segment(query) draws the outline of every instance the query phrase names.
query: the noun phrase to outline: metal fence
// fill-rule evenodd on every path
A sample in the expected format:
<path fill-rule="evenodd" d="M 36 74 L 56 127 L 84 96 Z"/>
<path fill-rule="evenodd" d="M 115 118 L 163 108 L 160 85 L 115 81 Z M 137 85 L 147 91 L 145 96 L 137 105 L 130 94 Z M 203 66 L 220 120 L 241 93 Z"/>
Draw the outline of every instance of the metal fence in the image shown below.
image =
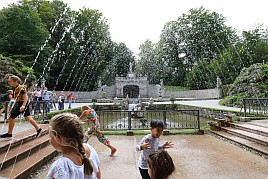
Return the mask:
<path fill-rule="evenodd" d="M 46 109 L 46 102 L 44 101 L 29 101 L 31 102 L 26 105 L 29 105 L 30 113 L 31 115 L 34 119 L 42 121 L 47 112 Z M 5 104 L 7 106 L 9 106 L 9 109 L 12 109 L 14 104 L 14 101 L 6 101 Z M 4 117 L 4 121 L 8 121 L 6 120 L 8 119 L 10 110 L 9 111 L 5 110 Z M 50 103 L 50 109 L 56 110 L 56 105 Z M 23 113 L 16 118 L 21 119 L 23 118 Z"/>
<path fill-rule="evenodd" d="M 99 118 L 102 130 L 127 130 L 150 129 L 150 122 L 155 119 L 159 119 L 159 120 L 163 121 L 165 129 L 195 129 L 200 130 L 200 125 L 199 110 L 176 110 L 172 111 L 162 110 L 155 110 L 137 111 L 115 110 L 110 111 L 106 110 L 102 111 L 97 111 Z"/>
<path fill-rule="evenodd" d="M 249 116 L 262 115 L 267 115 L 268 113 L 268 98 L 244 98 L 243 101 L 244 115 L 245 117 Z"/>

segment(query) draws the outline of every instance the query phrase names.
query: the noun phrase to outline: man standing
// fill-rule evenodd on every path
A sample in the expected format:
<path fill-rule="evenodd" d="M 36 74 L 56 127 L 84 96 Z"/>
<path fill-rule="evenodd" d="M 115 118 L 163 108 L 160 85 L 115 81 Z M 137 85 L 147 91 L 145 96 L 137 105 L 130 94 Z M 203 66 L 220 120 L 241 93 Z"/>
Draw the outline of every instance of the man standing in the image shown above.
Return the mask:
<path fill-rule="evenodd" d="M 51 94 L 53 94 L 49 91 L 47 91 L 47 87 L 44 87 L 43 98 L 43 99 L 45 103 L 45 108 L 46 112 L 50 112 L 50 102 Z"/>
<path fill-rule="evenodd" d="M 39 127 L 36 122 L 30 115 L 29 105 L 27 92 L 26 91 L 26 87 L 22 85 L 20 85 L 21 81 L 21 79 L 17 76 L 13 75 L 9 77 L 8 82 L 10 86 L 15 87 L 14 94 L 15 103 L 13 107 L 11 109 L 10 116 L 8 119 L 8 132 L 4 134 L 0 135 L 0 138 L 11 138 L 12 136 L 13 129 L 15 124 L 15 118 L 22 113 L 24 114 L 24 118 L 32 124 L 36 131 L 36 133 L 35 138 L 39 137 L 41 133 L 42 129 L 42 128 Z"/>

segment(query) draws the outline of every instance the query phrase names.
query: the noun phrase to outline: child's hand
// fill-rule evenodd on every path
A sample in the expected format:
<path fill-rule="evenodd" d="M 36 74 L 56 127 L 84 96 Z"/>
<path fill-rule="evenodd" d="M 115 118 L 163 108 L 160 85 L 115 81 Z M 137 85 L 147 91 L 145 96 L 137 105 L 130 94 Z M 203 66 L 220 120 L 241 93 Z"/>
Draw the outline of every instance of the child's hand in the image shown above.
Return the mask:
<path fill-rule="evenodd" d="M 142 145 L 141 143 L 141 147 L 144 151 L 144 149 L 150 149 L 151 147 L 150 143 L 149 143 L 146 139 Z"/>
<path fill-rule="evenodd" d="M 166 148 L 173 148 L 174 144 L 171 143 L 171 141 L 167 141 L 163 146 L 164 150 Z"/>

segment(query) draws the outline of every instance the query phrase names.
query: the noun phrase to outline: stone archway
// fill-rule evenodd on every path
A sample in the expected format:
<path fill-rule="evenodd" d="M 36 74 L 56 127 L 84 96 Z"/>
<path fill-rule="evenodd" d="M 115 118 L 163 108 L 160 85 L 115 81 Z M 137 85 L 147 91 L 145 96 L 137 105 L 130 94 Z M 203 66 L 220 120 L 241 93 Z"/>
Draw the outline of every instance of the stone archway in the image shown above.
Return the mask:
<path fill-rule="evenodd" d="M 129 98 L 138 98 L 139 94 L 139 86 L 137 85 L 127 85 L 123 87 L 123 96 L 126 97 L 128 95 Z"/>

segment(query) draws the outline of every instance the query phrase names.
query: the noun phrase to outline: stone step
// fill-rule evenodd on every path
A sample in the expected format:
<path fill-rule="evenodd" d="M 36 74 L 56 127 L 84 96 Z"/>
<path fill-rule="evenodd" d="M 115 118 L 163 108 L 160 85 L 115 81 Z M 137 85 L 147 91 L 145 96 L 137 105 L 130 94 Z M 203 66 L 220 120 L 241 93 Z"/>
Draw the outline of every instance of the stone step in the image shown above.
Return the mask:
<path fill-rule="evenodd" d="M 47 162 L 58 154 L 58 152 L 50 145 L 41 145 L 40 148 L 41 149 L 34 153 L 33 153 L 26 158 L 22 159 L 24 160 L 17 161 L 10 166 L 2 170 L 1 171 L 0 178 L 8 178 L 23 179 L 27 178 L 30 174 L 38 169 Z"/>
<path fill-rule="evenodd" d="M 35 139 L 36 131 L 34 130 L 26 130 L 28 131 L 24 131 L 17 134 L 11 139 L 0 139 L 0 154 L 5 152 L 9 149 L 11 149 L 20 145 L 23 143 L 26 143 Z M 48 134 L 48 125 L 41 125 L 42 129 L 43 129 L 41 134 L 40 137 L 44 135 Z"/>
<path fill-rule="evenodd" d="M 259 126 L 248 123 L 244 123 L 238 122 L 240 123 L 229 123 L 230 127 L 236 128 L 239 129 L 250 132 L 260 135 L 268 137 L 268 129 L 267 127 Z"/>
<path fill-rule="evenodd" d="M 34 140 L 28 141 L 25 143 L 22 142 L 21 145 L 12 148 L 7 150 L 1 154 L 0 155 L 0 170 L 12 165 L 16 162 L 25 158 L 26 158 L 33 153 L 39 150 L 40 150 L 41 146 L 45 146 L 49 145 L 49 139 L 48 135 L 44 135 Z"/>
<path fill-rule="evenodd" d="M 221 127 L 221 130 L 230 134 L 246 139 L 263 145 L 267 147 L 268 147 L 268 137 L 266 136 L 261 135 L 250 132 L 243 130 L 235 128 L 229 127 Z"/>
<path fill-rule="evenodd" d="M 238 136 L 233 135 L 224 131 L 220 131 L 210 130 L 211 133 L 218 136 L 222 137 L 226 139 L 234 142 L 246 147 L 259 153 L 263 155 L 264 155 L 268 156 L 268 147 L 263 145 L 250 140 L 245 139 Z"/>
<path fill-rule="evenodd" d="M 27 178 L 27 176 L 40 167 L 45 163 L 58 154 L 58 152 L 49 144 L 48 126 L 42 125 L 43 131 L 39 138 L 35 139 L 35 130 L 30 130 L 22 132 L 14 136 L 13 139 L 0 139 L 0 178 Z"/>

